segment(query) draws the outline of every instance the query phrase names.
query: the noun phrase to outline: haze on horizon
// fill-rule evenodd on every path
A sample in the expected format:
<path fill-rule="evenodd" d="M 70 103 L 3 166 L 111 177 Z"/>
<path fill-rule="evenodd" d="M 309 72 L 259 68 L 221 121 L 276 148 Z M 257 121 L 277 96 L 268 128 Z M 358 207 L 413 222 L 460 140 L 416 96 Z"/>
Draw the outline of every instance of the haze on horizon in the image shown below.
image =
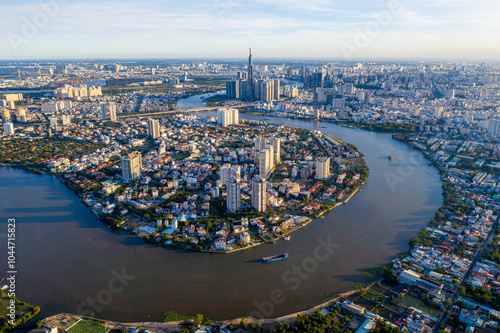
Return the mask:
<path fill-rule="evenodd" d="M 3 15 L 0 25 L 1 37 L 0 60 L 42 59 L 151 58 L 239 58 L 247 56 L 248 46 L 252 46 L 256 58 L 335 58 L 339 59 L 384 58 L 388 59 L 403 58 L 474 60 L 500 60 L 500 2 L 493 0 L 478 0 L 474 2 L 463 0 L 361 0 L 357 1 L 323 0 L 276 0 L 271 3 L 264 0 L 193 0 L 184 2 L 151 0 L 142 1 L 116 0 L 101 2 L 94 0 L 23 0 L 13 3 L 0 4 Z"/>

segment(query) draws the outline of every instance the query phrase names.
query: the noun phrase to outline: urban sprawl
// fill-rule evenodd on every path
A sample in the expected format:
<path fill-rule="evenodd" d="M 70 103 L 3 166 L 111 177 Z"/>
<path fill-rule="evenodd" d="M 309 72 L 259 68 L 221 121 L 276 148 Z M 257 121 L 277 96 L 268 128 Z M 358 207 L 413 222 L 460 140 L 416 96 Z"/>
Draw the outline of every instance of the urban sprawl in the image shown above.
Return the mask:
<path fill-rule="evenodd" d="M 3 135 L 0 142 L 0 163 L 40 173 L 54 175 L 80 195 L 83 201 L 105 224 L 137 235 L 147 242 L 202 252 L 229 253 L 266 243 L 290 240 L 289 234 L 341 204 L 345 204 L 370 177 L 362 153 L 350 144 L 321 132 L 272 124 L 272 116 L 318 121 L 388 133 L 421 153 L 440 172 L 444 203 L 424 230 L 410 240 L 410 249 L 385 266 L 373 269 L 365 285 L 308 311 L 281 319 L 247 318 L 217 323 L 201 316 L 164 323 L 124 324 L 66 314 L 57 315 L 39 322 L 40 332 L 107 332 L 112 330 L 132 332 L 192 331 L 197 332 L 422 332 L 500 333 L 500 230 L 498 223 L 500 184 L 500 116 L 500 66 L 458 62 L 392 62 L 336 63 L 306 62 L 255 64 L 251 53 L 247 62 L 163 62 L 158 64 L 135 62 L 58 62 L 5 64 L 11 74 L 0 76 Z M 204 107 L 177 108 L 186 98 L 204 94 Z M 18 300 L 18 323 L 24 323 L 26 307 Z M 245 112 L 263 116 L 262 121 L 239 119 Z M 215 110 L 210 116 L 200 116 L 193 112 Z M 401 181 L 397 175 L 388 181 Z"/>

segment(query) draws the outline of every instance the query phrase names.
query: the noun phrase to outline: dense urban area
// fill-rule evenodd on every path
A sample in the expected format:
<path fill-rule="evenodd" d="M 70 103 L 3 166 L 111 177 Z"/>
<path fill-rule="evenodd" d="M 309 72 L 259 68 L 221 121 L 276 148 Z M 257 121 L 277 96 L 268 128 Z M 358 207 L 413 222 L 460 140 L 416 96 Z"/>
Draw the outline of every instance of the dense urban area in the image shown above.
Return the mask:
<path fill-rule="evenodd" d="M 34 332 L 326 332 L 500 333 L 500 229 L 499 225 L 500 155 L 498 140 L 500 133 L 500 66 L 478 63 L 446 62 L 365 62 L 361 63 L 275 62 L 254 64 L 251 52 L 247 62 L 151 62 L 72 62 L 4 63 L 0 80 L 3 129 L 0 145 L 0 164 L 55 176 L 81 196 L 82 202 L 107 225 L 137 235 L 149 243 L 201 252 L 229 253 L 266 243 L 291 240 L 290 232 L 300 228 L 339 205 L 346 203 L 370 178 L 362 153 L 355 146 L 324 133 L 271 124 L 274 116 L 325 122 L 372 131 L 392 133 L 393 138 L 410 146 L 439 171 L 444 202 L 425 228 L 410 240 L 408 251 L 383 266 L 364 272 L 366 283 L 317 307 L 281 318 L 244 318 L 214 322 L 200 314 L 194 317 L 165 313 L 165 323 L 120 323 L 73 314 L 59 314 L 39 321 Z M 16 300 L 16 316 L 21 324 L 40 310 Z M 203 94 L 205 107 L 179 108 L 184 99 Z M 239 119 L 242 113 L 263 114 L 262 121 Z M 216 116 L 197 116 L 196 111 L 217 110 Z M 2 312 L 1 330 L 8 331 L 6 313 Z M 2 311 L 9 300 L 5 292 L 2 296 Z M 394 175 L 388 182 L 401 182 L 400 176 Z M 264 261 L 287 259 L 285 254 Z"/>

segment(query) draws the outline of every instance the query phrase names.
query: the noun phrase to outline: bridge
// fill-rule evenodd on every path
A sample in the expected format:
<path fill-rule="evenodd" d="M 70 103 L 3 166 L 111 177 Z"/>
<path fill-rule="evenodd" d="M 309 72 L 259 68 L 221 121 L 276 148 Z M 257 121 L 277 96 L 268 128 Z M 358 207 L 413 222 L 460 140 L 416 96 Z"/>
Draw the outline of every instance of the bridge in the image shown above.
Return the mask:
<path fill-rule="evenodd" d="M 136 117 L 140 118 L 153 116 L 157 116 L 167 114 L 183 113 L 194 112 L 211 111 L 225 108 L 220 106 L 216 107 L 210 107 L 206 107 L 186 109 L 176 109 L 172 110 L 143 113 L 138 112 L 138 113 L 117 114 L 117 118 L 127 118 Z M 231 108 L 239 108 L 244 107 L 244 105 L 241 105 L 237 106 L 231 106 Z"/>

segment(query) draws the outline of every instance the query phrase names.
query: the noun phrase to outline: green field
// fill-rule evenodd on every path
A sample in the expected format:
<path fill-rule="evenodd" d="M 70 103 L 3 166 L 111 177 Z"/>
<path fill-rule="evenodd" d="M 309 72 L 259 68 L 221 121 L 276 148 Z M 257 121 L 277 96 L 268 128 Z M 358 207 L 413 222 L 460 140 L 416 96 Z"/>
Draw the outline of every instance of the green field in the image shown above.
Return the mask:
<path fill-rule="evenodd" d="M 413 307 L 430 315 L 435 317 L 439 317 L 440 311 L 431 307 L 427 306 L 424 302 L 418 299 L 408 295 L 405 295 L 402 301 L 403 304 L 409 307 Z"/>
<path fill-rule="evenodd" d="M 81 320 L 67 330 L 67 332 L 72 333 L 106 333 L 110 331 L 109 329 L 95 325 L 87 321 Z"/>

